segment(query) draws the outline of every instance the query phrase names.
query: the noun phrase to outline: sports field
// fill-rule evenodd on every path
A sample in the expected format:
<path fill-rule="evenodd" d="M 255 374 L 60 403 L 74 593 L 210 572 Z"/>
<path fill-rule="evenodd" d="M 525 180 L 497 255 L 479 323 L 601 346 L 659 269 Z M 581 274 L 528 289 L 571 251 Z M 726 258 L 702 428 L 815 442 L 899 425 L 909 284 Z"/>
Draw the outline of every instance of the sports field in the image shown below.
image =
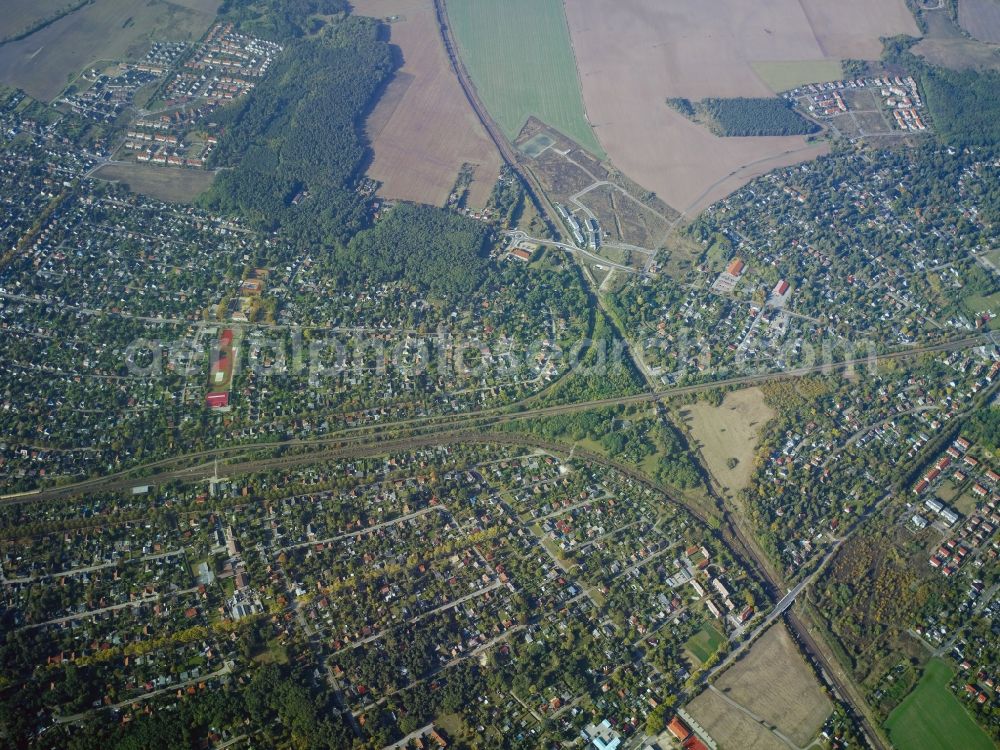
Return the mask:
<path fill-rule="evenodd" d="M 572 46 L 561 0 L 507 0 L 502 3 L 491 0 L 447 0 L 448 15 L 458 43 L 461 56 L 483 102 L 509 139 L 513 140 L 531 115 L 568 136 L 593 153 L 603 158 L 604 153 L 587 119 Z"/>
<path fill-rule="evenodd" d="M 988 736 L 970 716 L 948 686 L 952 673 L 950 667 L 940 659 L 933 659 L 928 663 L 926 671 L 917 686 L 892 713 L 886 723 L 892 743 L 899 750 L 951 750 L 958 747 L 964 750 L 992 750 L 995 746 Z"/>
<path fill-rule="evenodd" d="M 685 648 L 693 654 L 700 662 L 704 663 L 713 655 L 718 651 L 719 647 L 723 644 L 725 637 L 709 624 L 705 624 L 684 644 Z"/>

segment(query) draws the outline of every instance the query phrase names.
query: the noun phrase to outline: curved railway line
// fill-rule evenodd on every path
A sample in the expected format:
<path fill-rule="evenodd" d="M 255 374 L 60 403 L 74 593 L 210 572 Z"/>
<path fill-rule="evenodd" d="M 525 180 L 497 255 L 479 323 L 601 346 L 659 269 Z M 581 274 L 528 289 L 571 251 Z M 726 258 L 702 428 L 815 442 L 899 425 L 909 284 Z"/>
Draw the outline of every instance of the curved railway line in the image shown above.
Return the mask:
<path fill-rule="evenodd" d="M 214 460 L 229 457 L 225 473 L 235 475 L 303 466 L 325 461 L 372 456 L 442 444 L 482 443 L 516 445 L 535 448 L 563 455 L 574 453 L 587 461 L 614 470 L 643 487 L 679 505 L 709 528 L 716 528 L 721 540 L 763 585 L 775 602 L 785 594 L 784 580 L 714 491 L 709 491 L 717 512 L 710 515 L 644 474 L 639 469 L 586 450 L 517 433 L 496 432 L 498 428 L 527 419 L 566 414 L 598 408 L 654 402 L 724 387 L 746 386 L 799 377 L 817 372 L 830 372 L 873 363 L 870 357 L 845 360 L 835 364 L 817 365 L 612 398 L 528 408 L 523 403 L 507 409 L 497 408 L 455 417 L 420 417 L 384 425 L 347 428 L 337 435 L 311 440 L 288 440 L 207 450 L 157 461 L 116 473 L 64 486 L 4 496 L 2 503 L 41 501 L 77 495 L 83 492 L 125 490 L 139 483 L 156 484 L 178 481 L 189 482 L 211 477 L 217 470 Z M 844 702 L 875 750 L 888 750 L 879 727 L 872 722 L 866 704 L 827 650 L 813 637 L 808 619 L 789 609 L 784 618 L 807 656 L 819 667 L 820 674 Z M 995 334 L 988 333 L 876 356 L 875 362 L 900 359 L 996 343 Z M 267 451 L 283 453 L 276 456 L 253 456 Z"/>
<path fill-rule="evenodd" d="M 598 454 L 561 443 L 497 430 L 520 421 L 610 407 L 656 402 L 722 388 L 757 385 L 771 381 L 797 378 L 818 372 L 830 372 L 873 363 L 869 356 L 813 366 L 734 377 L 717 381 L 643 392 L 633 395 L 546 406 L 533 407 L 534 397 L 510 407 L 496 407 L 462 415 L 415 417 L 381 425 L 344 428 L 334 434 L 314 439 L 289 439 L 204 450 L 145 463 L 114 473 L 60 486 L 0 496 L 0 503 L 9 504 L 44 501 L 75 496 L 87 492 L 126 490 L 139 484 L 161 484 L 174 481 L 189 482 L 211 477 L 216 470 L 215 461 L 225 459 L 224 472 L 233 475 L 292 468 L 328 461 L 372 456 L 441 444 L 482 443 L 514 445 L 539 449 L 565 455 L 571 452 L 591 463 L 614 470 L 639 485 L 674 502 L 714 531 L 765 587 L 775 602 L 785 594 L 783 579 L 750 536 L 727 510 L 719 495 L 709 491 L 717 513 L 709 514 L 635 468 Z M 554 237 L 559 235 L 555 212 L 531 171 L 522 165 L 515 150 L 485 108 L 460 57 L 443 0 L 434 0 L 434 7 L 446 53 L 467 100 L 507 166 L 518 175 Z M 807 618 L 789 609 L 784 618 L 805 652 L 819 667 L 824 678 L 850 710 L 870 743 L 877 750 L 888 748 L 879 727 L 872 723 L 866 704 L 829 654 L 814 638 Z M 887 361 L 999 343 L 996 334 L 986 333 L 879 355 L 874 360 Z"/>
<path fill-rule="evenodd" d="M 436 437 L 446 442 L 453 436 L 476 430 L 490 429 L 525 420 L 611 407 L 647 403 L 701 393 L 719 388 L 746 387 L 779 380 L 792 379 L 819 372 L 831 372 L 873 363 L 870 357 L 859 357 L 838 362 L 744 376 L 623 396 L 539 407 L 525 408 L 525 402 L 509 407 L 497 407 L 450 417 L 437 415 L 411 418 L 388 423 L 344 428 L 331 435 L 310 439 L 292 439 L 237 445 L 199 451 L 145 463 L 107 475 L 58 486 L 0 496 L 1 503 L 16 503 L 45 500 L 142 483 L 155 483 L 160 470 L 194 470 L 193 463 L 224 459 L 271 451 L 312 451 L 308 455 L 315 455 L 314 449 L 341 449 L 369 444 L 376 448 L 385 448 L 395 438 L 411 439 Z M 932 353 L 970 348 L 995 342 L 995 334 L 981 334 L 944 342 L 874 356 L 875 362 L 910 358 Z M 231 471 L 237 467 L 226 464 L 226 470 Z"/>

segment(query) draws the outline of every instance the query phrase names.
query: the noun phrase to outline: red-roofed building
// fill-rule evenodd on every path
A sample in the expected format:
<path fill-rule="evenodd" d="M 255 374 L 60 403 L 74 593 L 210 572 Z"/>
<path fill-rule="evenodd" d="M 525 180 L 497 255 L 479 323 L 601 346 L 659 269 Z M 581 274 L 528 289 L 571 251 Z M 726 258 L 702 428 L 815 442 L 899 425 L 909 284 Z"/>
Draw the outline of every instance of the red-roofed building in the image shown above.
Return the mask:
<path fill-rule="evenodd" d="M 695 735 L 691 735 L 683 744 L 684 750 L 709 750 L 708 746 L 699 738 Z"/>
<path fill-rule="evenodd" d="M 740 258 L 736 258 L 731 261 L 726 270 L 731 276 L 740 276 L 745 268 L 744 262 Z"/>
<path fill-rule="evenodd" d="M 787 292 L 789 288 L 789 283 L 782 278 L 775 287 L 773 291 L 773 296 L 784 296 Z"/>
<path fill-rule="evenodd" d="M 207 394 L 205 400 L 207 405 L 211 408 L 219 408 L 228 406 L 229 398 L 229 394 L 224 392 L 225 393 L 211 393 Z"/>
<path fill-rule="evenodd" d="M 678 740 L 683 741 L 687 739 L 691 735 L 691 731 L 683 721 L 678 717 L 676 716 L 668 723 L 667 728 Z"/>

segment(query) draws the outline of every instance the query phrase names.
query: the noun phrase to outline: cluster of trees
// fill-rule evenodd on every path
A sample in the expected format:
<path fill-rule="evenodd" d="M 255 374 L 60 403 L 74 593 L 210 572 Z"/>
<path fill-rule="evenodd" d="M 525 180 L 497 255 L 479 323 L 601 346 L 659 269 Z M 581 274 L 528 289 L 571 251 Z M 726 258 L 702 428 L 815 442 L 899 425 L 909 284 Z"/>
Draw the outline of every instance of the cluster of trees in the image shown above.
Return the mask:
<path fill-rule="evenodd" d="M 328 692 L 313 690 L 305 673 L 272 665 L 265 665 L 257 670 L 244 684 L 221 691 L 205 691 L 177 703 L 173 709 L 138 716 L 131 722 L 121 725 L 93 720 L 86 731 L 54 738 L 62 747 L 83 750 L 110 748 L 117 750 L 143 750 L 147 748 L 202 748 L 208 733 L 228 727 L 238 727 L 249 735 L 258 732 L 263 745 L 273 747 L 303 747 L 334 750 L 352 746 L 354 736 L 337 714 Z"/>
<path fill-rule="evenodd" d="M 335 255 L 336 266 L 346 281 L 365 282 L 381 282 L 401 279 L 435 295 L 453 300 L 467 297 L 483 283 L 489 273 L 488 248 L 489 231 L 484 225 L 443 209 L 407 204 L 396 207 L 370 230 L 357 235 Z"/>
<path fill-rule="evenodd" d="M 779 98 L 759 98 L 737 97 L 735 98 L 713 98 L 703 99 L 698 106 L 711 120 L 713 130 L 723 136 L 780 136 L 812 134 L 820 130 L 819 126 L 795 112 L 790 102 Z"/>
<path fill-rule="evenodd" d="M 316 685 L 304 668 L 268 664 L 242 674 L 225 688 L 197 692 L 147 715 L 137 710 L 128 724 L 108 720 L 108 714 L 92 714 L 82 726 L 54 727 L 33 742 L 39 747 L 66 750 L 136 750 L 152 748 L 203 748 L 209 733 L 233 732 L 255 735 L 265 747 L 343 748 L 352 746 L 353 734 L 340 718 L 332 702 L 332 694 Z M 47 713 L 54 704 L 63 715 L 88 709 L 92 700 L 99 699 L 105 689 L 103 676 L 93 667 L 70 665 L 34 680 L 21 677 L 0 681 L 0 723 L 5 727 L 5 747 L 27 746 L 40 727 L 48 724 Z M 19 634 L 9 634 L 0 645 L 0 657 L 6 675 L 27 675 L 33 666 L 31 655 L 49 647 Z"/>
<path fill-rule="evenodd" d="M 667 105 L 689 119 L 707 127 L 719 136 L 779 136 L 816 133 L 820 130 L 819 126 L 795 112 L 790 102 L 780 98 L 751 98 L 747 97 L 725 98 L 709 98 L 694 102 L 684 97 L 671 97 L 666 100 Z"/>
<path fill-rule="evenodd" d="M 997 71 L 955 70 L 927 66 L 923 71 L 921 82 L 934 124 L 941 137 L 949 144 L 958 147 L 977 147 L 995 150 L 1000 142 L 1000 105 L 995 94 L 1000 88 L 1000 75 Z"/>
<path fill-rule="evenodd" d="M 353 186 L 368 151 L 357 125 L 396 65 L 389 45 L 378 38 L 378 25 L 370 19 L 348 17 L 330 26 L 321 38 L 292 41 L 254 93 L 218 116 L 224 131 L 212 160 L 218 166 L 226 166 L 202 201 L 211 210 L 239 214 L 257 228 L 269 231 L 280 229 L 297 245 L 312 248 L 342 243 L 368 225 L 367 201 Z"/>
<path fill-rule="evenodd" d="M 671 97 L 666 100 L 668 105 L 689 119 L 696 119 L 697 113 L 694 105 L 689 98 L 679 97 Z"/>
<path fill-rule="evenodd" d="M 598 443 L 606 454 L 615 459 L 642 466 L 650 456 L 656 456 L 654 478 L 664 484 L 685 489 L 700 486 L 701 478 L 683 437 L 674 426 L 665 420 L 616 407 L 611 408 L 550 417 L 524 422 L 520 428 L 545 439 L 577 442 L 587 440 Z"/>
<path fill-rule="evenodd" d="M 891 653 L 889 643 L 912 624 L 915 617 L 930 596 L 929 585 L 918 580 L 913 562 L 898 548 L 890 533 L 881 528 L 865 530 L 848 540 L 835 558 L 822 585 L 814 596 L 820 610 L 827 613 L 832 628 L 845 649 L 857 676 L 863 680 L 880 656 Z"/>
<path fill-rule="evenodd" d="M 239 214 L 259 230 L 283 232 L 297 248 L 328 247 L 332 274 L 349 284 L 404 280 L 421 289 L 451 299 L 465 296 L 480 286 L 489 271 L 486 248 L 488 233 L 483 225 L 446 211 L 424 206 L 405 205 L 397 208 L 375 227 L 370 227 L 369 200 L 354 187 L 369 150 L 357 126 L 396 66 L 390 46 L 379 38 L 377 23 L 370 19 L 347 17 L 330 24 L 319 38 L 293 40 L 266 80 L 249 97 L 219 116 L 225 132 L 213 157 L 217 165 L 228 165 L 201 201 L 209 210 Z M 302 1 L 291 7 L 322 5 L 321 0 Z"/>
<path fill-rule="evenodd" d="M 581 357 L 578 365 L 546 397 L 554 403 L 564 403 L 572 401 L 584 401 L 620 395 L 627 395 L 639 392 L 643 389 L 642 376 L 637 370 L 629 354 L 625 343 L 615 328 L 613 323 L 604 312 L 598 309 L 595 313 L 588 347 L 571 353 Z M 594 300 L 587 300 L 588 305 L 592 305 Z"/>
<path fill-rule="evenodd" d="M 968 423 L 968 432 L 971 439 L 991 451 L 996 455 L 1000 456 L 1000 408 L 995 407 L 980 409 L 973 414 Z"/>
<path fill-rule="evenodd" d="M 254 35 L 276 41 L 280 41 L 320 31 L 325 21 L 317 16 L 328 16 L 349 12 L 348 0 L 225 0 L 219 10 L 219 14 L 234 22 L 241 30 Z"/>
<path fill-rule="evenodd" d="M 524 187 L 517 173 L 505 166 L 500 179 L 494 188 L 486 208 L 497 212 L 502 226 L 507 227 L 514 226 L 524 211 L 526 197 Z"/>
<path fill-rule="evenodd" d="M 993 70 L 981 70 L 971 69 L 955 70 L 931 65 L 923 58 L 913 54 L 910 49 L 920 40 L 905 35 L 884 39 L 884 60 L 905 67 L 918 77 L 936 130 L 942 139 L 950 145 L 960 148 L 976 147 L 994 152 L 1000 142 L 1000 104 L 994 94 L 1000 85 L 1000 72 Z"/>

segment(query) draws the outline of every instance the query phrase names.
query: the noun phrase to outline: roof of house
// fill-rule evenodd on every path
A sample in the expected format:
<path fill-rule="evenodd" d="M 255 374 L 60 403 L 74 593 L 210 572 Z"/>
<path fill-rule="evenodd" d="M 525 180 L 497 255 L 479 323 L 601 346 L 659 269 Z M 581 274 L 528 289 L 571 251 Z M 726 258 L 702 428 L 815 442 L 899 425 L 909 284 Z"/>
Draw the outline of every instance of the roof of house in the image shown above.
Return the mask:
<path fill-rule="evenodd" d="M 700 738 L 695 735 L 691 735 L 683 744 L 684 750 L 710 750 L 707 746 Z"/>
<path fill-rule="evenodd" d="M 205 398 L 206 404 L 212 408 L 216 408 L 223 407 L 228 405 L 229 397 L 229 393 L 208 393 Z"/>
<path fill-rule="evenodd" d="M 691 734 L 690 730 L 684 722 L 679 717 L 675 716 L 667 725 L 667 729 L 678 739 L 683 741 Z"/>

